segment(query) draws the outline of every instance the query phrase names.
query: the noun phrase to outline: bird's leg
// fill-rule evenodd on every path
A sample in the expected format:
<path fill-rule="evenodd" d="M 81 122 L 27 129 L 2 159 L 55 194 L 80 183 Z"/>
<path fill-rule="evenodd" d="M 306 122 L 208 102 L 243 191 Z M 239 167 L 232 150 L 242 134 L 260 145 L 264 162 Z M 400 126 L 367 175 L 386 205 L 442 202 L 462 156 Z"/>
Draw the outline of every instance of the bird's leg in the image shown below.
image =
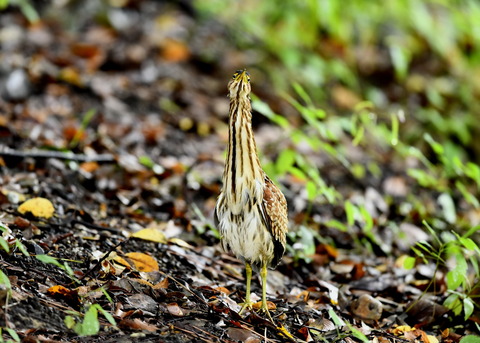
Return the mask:
<path fill-rule="evenodd" d="M 261 311 L 262 311 L 267 314 L 271 322 L 273 323 L 273 320 L 268 309 L 267 301 L 266 297 L 267 279 L 267 268 L 266 264 L 263 264 L 260 273 L 262 284 L 262 302 Z"/>
<path fill-rule="evenodd" d="M 251 265 L 247 262 L 245 263 L 246 275 L 246 293 L 245 300 L 239 313 L 240 315 L 245 309 L 246 308 L 251 309 L 252 307 L 252 303 L 250 299 L 250 297 L 251 289 L 250 291 L 252 273 L 252 269 Z"/>

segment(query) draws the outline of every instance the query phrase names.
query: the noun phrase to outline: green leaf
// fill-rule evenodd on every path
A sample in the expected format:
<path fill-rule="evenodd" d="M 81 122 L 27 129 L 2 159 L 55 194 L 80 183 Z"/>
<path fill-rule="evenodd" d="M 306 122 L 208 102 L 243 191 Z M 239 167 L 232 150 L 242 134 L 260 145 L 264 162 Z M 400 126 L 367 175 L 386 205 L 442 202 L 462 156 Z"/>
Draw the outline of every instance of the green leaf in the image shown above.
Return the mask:
<path fill-rule="evenodd" d="M 364 206 L 361 206 L 360 209 L 360 213 L 362 216 L 365 222 L 365 226 L 363 227 L 363 231 L 365 232 L 369 232 L 372 230 L 374 223 L 373 219 L 369 212 L 368 212 Z M 376 238 L 372 236 L 371 238 Z"/>
<path fill-rule="evenodd" d="M 480 336 L 471 335 L 467 335 L 462 338 L 459 343 L 480 343 Z"/>
<path fill-rule="evenodd" d="M 256 111 L 263 115 L 279 126 L 285 129 L 289 127 L 289 123 L 287 119 L 280 115 L 273 112 L 267 103 L 266 103 L 262 101 L 257 97 L 252 94 L 252 108 Z"/>
<path fill-rule="evenodd" d="M 100 329 L 100 325 L 98 319 L 98 311 L 96 306 L 92 305 L 88 310 L 85 315 L 83 323 L 79 324 L 74 328 L 78 335 L 85 336 L 96 335 Z"/>
<path fill-rule="evenodd" d="M 438 203 L 442 206 L 444 217 L 447 222 L 451 224 L 455 224 L 457 218 L 456 213 L 455 205 L 451 196 L 447 193 L 443 193 L 439 196 L 438 201 Z"/>
<path fill-rule="evenodd" d="M 333 309 L 329 309 L 328 312 L 330 317 L 334 323 L 336 327 L 341 327 L 345 326 L 345 322 L 337 316 Z"/>
<path fill-rule="evenodd" d="M 20 240 L 16 240 L 15 245 L 23 254 L 23 255 L 29 257 L 27 256 L 31 256 L 30 255 L 27 250 L 27 249 L 23 243 Z"/>
<path fill-rule="evenodd" d="M 116 322 L 112 315 L 101 307 L 101 306 L 97 304 L 95 305 L 97 308 L 102 314 L 112 325 L 116 326 Z"/>
<path fill-rule="evenodd" d="M 354 327 L 350 325 L 348 325 L 350 328 L 353 336 L 365 343 L 369 343 L 370 341 L 364 334 Z"/>
<path fill-rule="evenodd" d="M 394 146 L 398 144 L 399 128 L 399 120 L 397 115 L 393 114 L 392 116 L 392 120 L 391 139 L 391 144 Z"/>
<path fill-rule="evenodd" d="M 276 161 L 276 167 L 278 174 L 282 175 L 283 174 L 290 170 L 294 163 L 296 158 L 296 152 L 291 149 L 287 149 L 282 151 Z"/>
<path fill-rule="evenodd" d="M 63 269 L 64 267 L 57 259 L 48 255 L 43 254 L 41 255 L 36 255 L 35 257 L 40 261 L 44 263 L 51 264 Z"/>
<path fill-rule="evenodd" d="M 64 323 L 66 327 L 70 329 L 74 328 L 75 324 L 76 324 L 75 319 L 71 316 L 67 315 L 64 320 Z"/>
<path fill-rule="evenodd" d="M 472 314 L 474 310 L 474 304 L 471 298 L 467 297 L 463 299 L 464 318 L 465 321 L 467 321 L 470 317 Z"/>
<path fill-rule="evenodd" d="M 10 250 L 8 242 L 2 237 L 0 237 L 0 246 L 5 252 L 9 253 Z"/>
<path fill-rule="evenodd" d="M 13 329 L 9 328 L 5 328 L 5 329 L 13 339 L 15 342 L 19 342 L 21 341 L 20 338 L 17 333 Z"/>
<path fill-rule="evenodd" d="M 308 106 L 313 107 L 313 105 L 312 101 L 310 97 L 301 85 L 295 82 L 292 86 L 296 92 L 305 103 Z"/>
<path fill-rule="evenodd" d="M 462 285 L 462 284 L 465 280 L 467 269 L 467 263 L 465 259 L 462 255 L 458 254 L 459 255 L 456 255 L 457 264 L 455 268 L 449 271 L 446 276 L 448 290 L 455 290 Z"/>
<path fill-rule="evenodd" d="M 339 231 L 346 232 L 348 231 L 348 229 L 345 225 L 345 224 L 337 220 L 333 219 L 330 220 L 324 223 L 327 227 L 330 227 L 338 229 Z"/>
<path fill-rule="evenodd" d="M 408 270 L 413 268 L 415 267 L 416 259 L 416 258 L 409 256 L 405 258 L 403 265 L 404 268 Z"/>
<path fill-rule="evenodd" d="M 155 162 L 148 156 L 144 155 L 139 157 L 138 158 L 139 163 L 146 167 L 152 169 L 155 164 Z"/>
<path fill-rule="evenodd" d="M 467 249 L 472 251 L 476 251 L 478 248 L 477 244 L 471 239 L 469 238 L 460 237 L 459 240 L 462 245 Z"/>
<path fill-rule="evenodd" d="M 462 304 L 460 300 L 459 299 L 459 295 L 457 294 L 452 294 L 446 298 L 444 302 L 444 306 L 445 306 L 453 311 L 455 315 L 459 315 L 461 313 L 462 309 Z"/>
<path fill-rule="evenodd" d="M 307 192 L 307 196 L 308 200 L 313 201 L 315 198 L 317 194 L 317 188 L 316 184 L 312 181 L 308 181 L 305 187 Z"/>
<path fill-rule="evenodd" d="M 357 210 L 355 205 L 353 205 L 350 201 L 346 201 L 344 206 L 347 218 L 347 222 L 349 226 L 353 226 L 355 222 L 355 214 Z"/>
<path fill-rule="evenodd" d="M 390 47 L 390 54 L 394 68 L 396 76 L 399 80 L 404 80 L 407 74 L 409 65 L 411 58 L 411 53 L 407 48 L 400 45 L 399 42 L 391 42 Z"/>
<path fill-rule="evenodd" d="M 8 291 L 10 294 L 11 290 L 11 284 L 9 279 L 7 275 L 0 269 L 0 284 L 5 285 L 5 287 Z"/>
<path fill-rule="evenodd" d="M 9 4 L 9 0 L 0 0 L 0 10 L 2 10 L 6 8 Z"/>
<path fill-rule="evenodd" d="M 424 138 L 430 145 L 435 152 L 436 153 L 440 156 L 444 154 L 444 149 L 442 145 L 434 140 L 430 134 L 426 133 L 424 134 Z"/>

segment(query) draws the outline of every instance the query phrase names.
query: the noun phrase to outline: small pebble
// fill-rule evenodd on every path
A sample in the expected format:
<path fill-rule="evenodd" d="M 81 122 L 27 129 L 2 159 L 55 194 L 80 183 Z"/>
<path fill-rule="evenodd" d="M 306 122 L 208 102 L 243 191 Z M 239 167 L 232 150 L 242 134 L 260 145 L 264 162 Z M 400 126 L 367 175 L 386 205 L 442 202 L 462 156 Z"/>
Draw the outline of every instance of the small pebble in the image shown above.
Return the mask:
<path fill-rule="evenodd" d="M 5 85 L 5 89 L 8 97 L 12 100 L 24 100 L 29 96 L 31 87 L 29 79 L 27 73 L 22 69 L 17 69 L 13 71 L 8 75 Z"/>

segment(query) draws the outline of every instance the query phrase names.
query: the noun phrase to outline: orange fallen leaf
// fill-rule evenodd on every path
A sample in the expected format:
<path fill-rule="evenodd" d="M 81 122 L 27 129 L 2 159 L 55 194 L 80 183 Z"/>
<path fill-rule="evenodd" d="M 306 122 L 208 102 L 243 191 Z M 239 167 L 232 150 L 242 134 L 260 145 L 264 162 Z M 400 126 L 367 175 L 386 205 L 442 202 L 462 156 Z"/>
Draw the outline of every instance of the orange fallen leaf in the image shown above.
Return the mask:
<path fill-rule="evenodd" d="M 52 217 L 55 211 L 54 207 L 50 200 L 40 197 L 36 197 L 38 198 L 33 198 L 26 201 L 19 206 L 17 210 L 23 214 L 30 212 L 33 216 L 37 217 L 48 218 Z"/>
<path fill-rule="evenodd" d="M 190 56 L 190 52 L 188 47 L 185 42 L 180 41 L 172 39 L 167 39 L 164 43 L 162 50 L 162 55 L 166 60 L 174 62 L 178 62 L 187 60 Z"/>
<path fill-rule="evenodd" d="M 114 256 L 113 259 L 115 262 L 125 267 L 130 268 L 132 267 L 128 261 L 127 261 L 123 258 L 117 255 L 118 256 Z"/>
<path fill-rule="evenodd" d="M 276 310 L 276 306 L 273 302 L 267 301 L 267 306 L 268 310 Z M 261 308 L 262 304 L 262 302 L 260 301 L 253 304 L 252 307 L 257 310 Z"/>
<path fill-rule="evenodd" d="M 98 169 L 99 168 L 99 164 L 96 162 L 85 162 L 80 165 L 80 168 L 85 171 L 90 173 Z"/>
<path fill-rule="evenodd" d="M 130 252 L 132 253 L 127 253 L 126 256 L 127 257 L 134 263 L 136 269 L 143 272 L 147 272 L 158 271 L 159 267 L 157 261 L 151 256 L 143 253 L 135 252 Z"/>
<path fill-rule="evenodd" d="M 64 299 L 68 301 L 78 302 L 78 291 L 76 290 L 71 290 L 63 286 L 59 285 L 55 285 L 55 286 L 50 287 L 47 291 L 48 294 L 54 297 Z"/>
<path fill-rule="evenodd" d="M 53 295 L 58 294 L 63 295 L 67 295 L 76 294 L 76 291 L 73 291 L 63 286 L 59 285 L 56 285 L 51 287 L 46 291 L 50 294 Z"/>
<path fill-rule="evenodd" d="M 220 286 L 218 287 L 215 288 L 215 289 L 227 295 L 231 294 L 231 290 L 230 292 L 227 288 Z"/>
<path fill-rule="evenodd" d="M 164 278 L 164 279 L 153 286 L 153 289 L 167 289 L 169 285 L 169 283 L 168 278 Z"/>

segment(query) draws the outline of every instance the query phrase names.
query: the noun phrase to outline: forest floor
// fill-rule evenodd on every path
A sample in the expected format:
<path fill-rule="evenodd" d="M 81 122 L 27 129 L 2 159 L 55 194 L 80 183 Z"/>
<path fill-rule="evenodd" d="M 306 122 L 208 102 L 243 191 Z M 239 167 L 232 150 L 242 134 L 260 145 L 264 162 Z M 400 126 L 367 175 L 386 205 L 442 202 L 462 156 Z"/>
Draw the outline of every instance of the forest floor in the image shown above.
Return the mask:
<path fill-rule="evenodd" d="M 2 311 L 0 319 L 4 339 L 14 339 L 8 329 L 15 331 L 23 342 L 335 342 L 371 341 L 376 342 L 456 342 L 475 327 L 473 321 L 467 325 L 442 305 L 445 288 L 442 274 L 434 264 L 404 270 L 402 260 L 416 241 L 428 238 L 418 218 L 416 223 L 402 223 L 397 205 L 386 207 L 384 196 L 403 197 L 409 189 L 405 170 L 397 166 L 394 174 L 386 161 L 380 179 L 357 184 L 347 169 L 325 162 L 322 175 L 345 194 L 357 195 L 381 216 L 399 217 L 398 224 L 405 237 L 400 241 L 387 229 L 374 234 L 391 249 L 358 250 L 354 242 L 363 239 L 361 229 L 354 234 L 322 226 L 316 218 L 325 215 L 342 223 L 347 220 L 341 207 L 328 205 L 310 207 L 301 182 L 293 177 L 280 180 L 289 205 L 291 233 L 288 238 L 289 248 L 279 267 L 269 272 L 268 289 L 275 324 L 253 311 L 238 315 L 245 291 L 244 265 L 222 249 L 211 216 L 220 187 L 227 133 L 228 100 L 225 88 L 233 72 L 249 64 L 249 52 L 239 52 L 226 40 L 225 28 L 215 21 L 196 20 L 194 8 L 144 0 L 138 8 L 107 9 L 108 26 L 87 13 L 74 16 L 46 7 L 41 12 L 42 21 L 32 26 L 16 11 L 2 13 L 0 129 L 0 219 L 7 246 L 2 245 L 0 265 L 9 282 L 2 287 Z M 254 112 L 254 127 L 261 156 L 271 158 L 279 153 L 285 133 L 263 116 Z M 279 113 L 294 111 L 291 106 L 274 94 L 267 80 L 252 72 L 253 92 Z M 31 197 L 48 199 L 47 203 L 27 209 L 18 207 Z M 256 275 L 251 288 L 258 301 L 261 289 Z M 37 212 L 48 208 L 49 201 L 55 207 L 53 216 Z M 435 278 L 437 292 L 423 293 Z M 320 233 L 312 237 L 305 226 Z M 352 155 L 362 158 L 361 152 L 353 150 Z"/>

